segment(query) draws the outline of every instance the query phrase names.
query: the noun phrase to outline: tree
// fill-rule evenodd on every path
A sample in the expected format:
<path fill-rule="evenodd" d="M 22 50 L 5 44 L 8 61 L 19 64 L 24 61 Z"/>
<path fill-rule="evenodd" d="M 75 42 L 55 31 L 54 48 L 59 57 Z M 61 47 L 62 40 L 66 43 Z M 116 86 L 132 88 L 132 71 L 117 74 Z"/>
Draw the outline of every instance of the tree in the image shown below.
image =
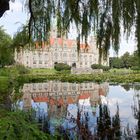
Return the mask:
<path fill-rule="evenodd" d="M 0 0 L 0 17 L 3 15 L 6 10 L 9 10 L 9 0 Z"/>
<path fill-rule="evenodd" d="M 56 64 L 55 64 L 54 68 L 58 71 L 67 70 L 71 70 L 71 67 L 69 65 L 62 63 L 58 63 Z"/>
<path fill-rule="evenodd" d="M 35 35 L 39 34 L 39 35 L 38 39 L 42 38 L 46 39 L 48 35 L 46 34 L 50 29 L 51 23 L 52 25 L 53 21 L 52 15 L 53 17 L 54 15 L 57 20 L 57 24 L 58 32 L 61 34 L 68 32 L 72 22 L 73 23 L 75 24 L 77 28 L 78 34 L 80 34 L 85 41 L 86 43 L 88 34 L 91 32 L 92 28 L 97 35 L 97 44 L 99 49 L 100 57 L 105 53 L 104 57 L 106 57 L 107 56 L 110 45 L 112 43 L 114 50 L 118 51 L 119 47 L 120 37 L 120 27 L 123 23 L 124 31 L 129 36 L 131 32 L 132 27 L 135 25 L 136 29 L 135 35 L 136 35 L 138 50 L 139 54 L 140 52 L 140 1 L 138 0 L 128 0 L 130 1 L 122 0 L 85 0 L 87 1 L 79 0 L 57 0 L 59 1 L 51 0 L 42 0 L 38 1 L 34 0 L 29 0 L 28 7 L 30 15 L 29 26 L 29 33 Z"/>
<path fill-rule="evenodd" d="M 63 34 L 69 31 L 71 24 L 75 24 L 77 28 L 78 33 L 87 44 L 87 40 L 88 34 L 92 31 L 97 34 L 97 44 L 99 49 L 100 57 L 101 59 L 103 54 L 104 57 L 106 57 L 111 44 L 116 52 L 118 52 L 120 39 L 120 26 L 123 25 L 125 33 L 129 36 L 131 32 L 131 28 L 135 26 L 136 30 L 135 34 L 137 41 L 137 47 L 140 56 L 140 0 L 85 0 L 87 1 L 81 0 L 38 0 L 28 0 L 26 4 L 30 15 L 29 24 L 29 33 L 31 38 L 31 35 L 39 40 L 46 40 L 49 36 L 48 32 L 50 31 L 50 28 L 54 21 L 54 15 L 57 22 L 58 33 L 62 35 Z M 3 7 L 0 8 L 3 9 Z"/>
<path fill-rule="evenodd" d="M 13 63 L 14 59 L 13 53 L 13 49 L 11 47 L 12 41 L 11 37 L 7 34 L 5 32 L 2 28 L 1 26 L 0 28 L 0 66 L 3 67 L 6 65 L 9 65 Z"/>
<path fill-rule="evenodd" d="M 110 60 L 110 67 L 113 68 L 123 68 L 123 63 L 122 59 L 121 59 L 117 57 L 111 57 Z"/>
<path fill-rule="evenodd" d="M 140 68 L 140 62 L 138 54 L 138 51 L 135 51 L 131 56 L 130 62 L 133 67 L 135 66 L 139 66 Z"/>
<path fill-rule="evenodd" d="M 23 26 L 18 30 L 20 31 L 16 31 L 18 32 L 14 35 L 13 39 L 13 43 L 12 44 L 13 48 L 24 47 L 28 44 L 29 44 L 29 40 L 32 44 L 32 41 L 30 40 L 29 39 L 28 29 L 27 26 Z"/>
<path fill-rule="evenodd" d="M 127 68 L 131 67 L 130 60 L 130 56 L 129 52 L 126 52 L 121 58 L 123 64 L 123 68 Z"/>

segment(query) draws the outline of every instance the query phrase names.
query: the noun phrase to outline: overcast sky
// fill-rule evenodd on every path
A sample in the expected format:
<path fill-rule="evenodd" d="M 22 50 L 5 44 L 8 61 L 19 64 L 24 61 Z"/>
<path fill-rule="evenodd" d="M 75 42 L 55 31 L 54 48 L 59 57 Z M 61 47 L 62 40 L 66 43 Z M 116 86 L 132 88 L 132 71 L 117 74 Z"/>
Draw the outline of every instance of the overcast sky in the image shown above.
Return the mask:
<path fill-rule="evenodd" d="M 15 2 L 14 3 L 10 2 L 10 10 L 6 12 L 2 18 L 0 18 L 0 26 L 3 26 L 7 33 L 11 35 L 12 36 L 17 32 L 18 28 L 19 28 L 23 25 L 21 24 L 25 24 L 27 19 L 27 13 L 25 13 L 25 8 L 24 10 L 23 1 L 25 0 L 15 0 Z M 135 42 L 133 32 L 132 35 L 128 41 L 127 43 L 125 36 L 124 38 L 124 35 L 121 36 L 121 41 L 119 53 L 119 56 L 123 55 L 126 51 L 130 52 L 132 55 L 132 53 L 136 48 L 136 44 Z M 110 56 L 114 56 L 115 53 L 114 53 L 111 48 L 110 52 Z"/>

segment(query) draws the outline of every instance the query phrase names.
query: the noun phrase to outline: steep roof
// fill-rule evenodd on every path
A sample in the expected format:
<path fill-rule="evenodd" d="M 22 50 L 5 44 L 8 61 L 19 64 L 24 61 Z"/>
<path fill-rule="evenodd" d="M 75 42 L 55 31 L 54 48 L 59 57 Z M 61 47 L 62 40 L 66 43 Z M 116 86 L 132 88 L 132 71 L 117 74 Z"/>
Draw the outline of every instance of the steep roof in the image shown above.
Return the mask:
<path fill-rule="evenodd" d="M 63 47 L 65 45 L 70 48 L 74 45 L 72 44 L 77 44 L 76 40 L 69 39 L 57 38 L 53 38 L 51 37 L 48 42 L 37 42 L 36 40 L 35 44 L 35 48 L 38 49 L 39 49 L 40 45 L 42 49 L 46 47 L 53 46 L 55 45 L 55 41 L 58 46 L 62 46 Z M 80 49 L 85 49 L 90 47 L 90 46 L 83 43 L 80 44 Z"/>

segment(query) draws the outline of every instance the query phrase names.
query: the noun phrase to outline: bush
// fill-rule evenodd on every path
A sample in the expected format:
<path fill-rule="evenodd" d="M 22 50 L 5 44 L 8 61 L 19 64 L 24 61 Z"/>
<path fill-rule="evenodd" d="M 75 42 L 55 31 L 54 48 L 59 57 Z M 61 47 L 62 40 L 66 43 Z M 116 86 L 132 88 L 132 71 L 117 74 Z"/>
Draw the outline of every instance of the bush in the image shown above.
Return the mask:
<path fill-rule="evenodd" d="M 103 71 L 109 71 L 110 69 L 110 67 L 108 66 L 102 66 Z"/>
<path fill-rule="evenodd" d="M 19 74 L 25 74 L 29 73 L 29 68 L 28 70 L 25 66 L 21 65 L 15 65 L 15 69 L 17 70 Z"/>
<path fill-rule="evenodd" d="M 54 69 L 56 69 L 58 71 L 67 70 L 71 70 L 71 67 L 69 65 L 62 63 L 57 63 L 56 65 L 55 63 Z"/>
<path fill-rule="evenodd" d="M 57 71 L 56 74 L 70 74 L 72 72 L 69 70 L 60 70 L 62 71 Z"/>
<path fill-rule="evenodd" d="M 131 70 L 140 70 L 140 66 L 133 66 L 132 68 L 131 66 Z"/>
<path fill-rule="evenodd" d="M 93 69 L 103 69 L 103 71 L 107 71 L 111 68 L 109 66 L 105 66 L 98 64 L 92 64 L 91 67 Z"/>
<path fill-rule="evenodd" d="M 91 67 L 93 69 L 102 69 L 102 66 L 99 64 L 92 64 Z"/>

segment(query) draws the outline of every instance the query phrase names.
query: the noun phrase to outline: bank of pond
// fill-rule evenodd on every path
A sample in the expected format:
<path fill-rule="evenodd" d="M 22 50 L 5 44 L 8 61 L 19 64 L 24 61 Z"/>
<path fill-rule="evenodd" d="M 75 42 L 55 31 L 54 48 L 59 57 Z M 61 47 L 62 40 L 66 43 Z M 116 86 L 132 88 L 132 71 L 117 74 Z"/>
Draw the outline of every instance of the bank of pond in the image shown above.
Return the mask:
<path fill-rule="evenodd" d="M 122 74 L 118 75 L 120 74 L 102 73 L 104 74 L 83 74 L 77 75 L 71 74 L 67 75 L 69 74 L 58 74 L 42 75 L 29 75 L 31 74 L 23 75 L 19 76 L 19 80 L 20 78 L 25 80 L 26 82 L 26 80 L 30 82 L 30 81 L 34 81 L 51 80 L 58 80 L 66 82 L 80 82 L 78 83 L 88 81 L 99 82 L 103 82 L 107 81 L 107 82 L 124 83 L 129 83 L 140 82 L 140 73 L 136 74 Z"/>
<path fill-rule="evenodd" d="M 3 86 L 0 86 L 2 92 L 0 94 L 4 96 L 6 94 L 5 98 L 1 98 L 0 111 L 0 139 L 15 140 L 21 140 L 25 139 L 34 140 L 57 140 L 61 139 L 66 140 L 98 140 L 103 139 L 110 140 L 114 139 L 118 140 L 129 139 L 135 140 L 140 139 L 140 83 L 110 84 L 106 82 L 96 82 L 84 80 L 93 76 L 88 74 L 88 78 L 84 74 L 83 76 L 83 83 L 79 80 L 73 80 L 69 82 L 64 75 L 62 76 L 65 80 L 59 79 L 55 80 L 56 77 L 52 75 L 48 78 L 37 78 L 33 76 L 29 75 L 22 76 L 20 75 L 17 80 L 2 77 L 5 82 Z M 75 75 L 73 75 L 72 80 Z M 78 75 L 80 76 L 77 79 L 82 75 Z"/>

